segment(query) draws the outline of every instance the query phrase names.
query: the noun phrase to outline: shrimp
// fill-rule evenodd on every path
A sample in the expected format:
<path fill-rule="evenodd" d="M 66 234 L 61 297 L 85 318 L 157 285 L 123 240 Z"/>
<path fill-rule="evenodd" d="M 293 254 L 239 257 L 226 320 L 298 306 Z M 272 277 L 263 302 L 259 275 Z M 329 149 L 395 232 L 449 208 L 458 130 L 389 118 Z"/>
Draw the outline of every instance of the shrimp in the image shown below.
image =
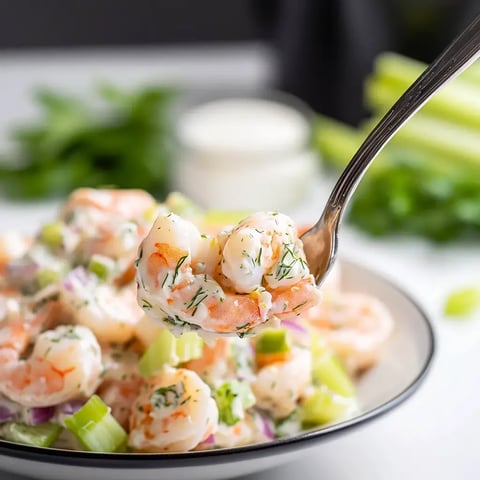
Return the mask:
<path fill-rule="evenodd" d="M 326 297 L 315 307 L 309 310 L 305 315 L 305 319 L 320 332 L 321 336 L 336 353 L 343 362 L 350 374 L 358 373 L 370 367 L 377 362 L 380 355 L 393 328 L 393 319 L 386 307 L 376 298 L 369 295 L 358 293 L 339 293 Z"/>
<path fill-rule="evenodd" d="M 102 189 L 80 188 L 71 193 L 61 212 L 62 217 L 67 217 L 77 209 L 82 208 L 100 211 L 108 215 L 112 215 L 131 220 L 143 218 L 154 210 L 157 205 L 155 199 L 145 191 L 133 189 L 122 190 L 110 189 Z"/>
<path fill-rule="evenodd" d="M 105 403 L 111 407 L 111 413 L 124 428 L 128 428 L 128 425 L 131 407 L 138 393 L 142 380 L 138 368 L 139 357 L 134 351 L 109 348 L 111 349 L 103 349 L 102 356 L 103 367 L 102 382 L 96 393 L 103 399 Z"/>
<path fill-rule="evenodd" d="M 318 294 L 313 277 L 308 270 L 300 242 L 288 217 L 274 213 L 258 213 L 246 218 L 237 227 L 223 231 L 215 238 L 202 235 L 194 225 L 173 214 L 158 217 L 150 232 L 141 244 L 137 266 L 138 297 L 139 303 L 148 315 L 173 330 L 195 329 L 217 334 L 236 334 L 243 335 L 268 324 L 277 325 L 280 319 L 298 315 L 305 309 L 317 303 Z"/>
<path fill-rule="evenodd" d="M 31 243 L 31 238 L 13 232 L 11 233 L 5 233 L 0 236 L 0 273 L 1 275 L 4 271 L 8 262 L 15 259 L 21 258 L 27 251 Z"/>
<path fill-rule="evenodd" d="M 284 418 L 291 414 L 297 407 L 298 402 L 304 395 L 311 382 L 311 373 L 312 363 L 311 352 L 307 349 L 293 347 L 289 358 L 283 361 L 270 364 L 264 367 L 259 370 L 255 379 L 250 385 L 257 401 L 256 405 L 260 408 L 267 410 L 274 417 L 279 419 Z"/>
<path fill-rule="evenodd" d="M 218 409 L 214 400 L 211 396 L 209 387 L 202 381 L 196 373 L 183 368 L 177 369 L 165 367 L 158 375 L 148 380 L 143 386 L 139 395 L 133 405 L 130 421 L 129 446 L 136 450 L 151 452 L 179 452 L 191 450 L 216 431 L 218 422 Z"/>
<path fill-rule="evenodd" d="M 141 190 L 117 190 L 109 189 L 99 190 L 84 188 L 72 192 L 59 217 L 67 223 L 69 234 L 67 238 L 74 237 L 74 251 L 81 261 L 85 262 L 94 254 L 106 256 L 118 261 L 117 269 L 121 272 L 118 278 L 119 284 L 125 284 L 133 280 L 135 273 L 133 266 L 139 243 L 144 238 L 152 224 L 153 217 L 158 207 L 153 197 Z"/>
<path fill-rule="evenodd" d="M 68 275 L 62 283 L 59 300 L 65 311 L 70 314 L 72 323 L 83 325 L 90 328 L 100 343 L 114 342 L 119 343 L 124 343 L 131 339 L 134 334 L 135 325 L 139 322 L 143 314 L 136 301 L 136 291 L 132 284 L 118 289 L 110 285 L 99 283 L 95 275 L 89 274 L 79 267 Z"/>
<path fill-rule="evenodd" d="M 208 384 L 214 387 L 218 387 L 225 381 L 234 378 L 249 379 L 253 378 L 253 350 L 250 345 L 241 339 L 233 337 L 219 337 L 209 344 L 204 344 L 202 356 L 200 358 L 188 361 L 183 366 L 188 369 L 194 371 Z"/>
<path fill-rule="evenodd" d="M 26 360 L 20 360 L 10 352 L 0 351 L 0 362 L 2 366 L 0 373 L 0 393 L 14 401 L 28 407 L 41 407 L 54 405 L 81 397 L 88 397 L 95 391 L 102 369 L 100 346 L 91 331 L 85 327 L 79 326 L 60 326 L 55 329 L 46 331 L 39 335 L 36 341 L 31 356 Z"/>

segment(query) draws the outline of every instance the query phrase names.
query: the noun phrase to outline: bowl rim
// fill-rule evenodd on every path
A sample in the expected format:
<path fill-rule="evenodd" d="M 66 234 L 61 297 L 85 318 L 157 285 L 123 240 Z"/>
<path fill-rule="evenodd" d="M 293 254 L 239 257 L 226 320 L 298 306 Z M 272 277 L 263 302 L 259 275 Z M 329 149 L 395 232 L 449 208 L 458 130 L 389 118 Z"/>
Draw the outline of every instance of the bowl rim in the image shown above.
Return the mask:
<path fill-rule="evenodd" d="M 245 459 L 271 456 L 288 451 L 294 451 L 313 443 L 330 440 L 346 430 L 351 431 L 372 421 L 379 418 L 404 402 L 418 389 L 425 379 L 432 365 L 436 349 L 436 339 L 432 324 L 424 310 L 412 296 L 394 282 L 374 270 L 359 263 L 342 258 L 342 262 L 363 270 L 374 275 L 393 288 L 410 302 L 418 312 L 427 332 L 428 349 L 424 362 L 415 378 L 398 394 L 380 405 L 357 416 L 329 426 L 302 432 L 293 436 L 262 443 L 236 447 L 199 451 L 172 453 L 100 453 L 37 447 L 15 443 L 0 439 L 0 457 L 4 456 L 45 463 L 82 467 L 136 469 L 180 468 L 205 465 L 214 460 L 216 464 L 233 462 Z"/>

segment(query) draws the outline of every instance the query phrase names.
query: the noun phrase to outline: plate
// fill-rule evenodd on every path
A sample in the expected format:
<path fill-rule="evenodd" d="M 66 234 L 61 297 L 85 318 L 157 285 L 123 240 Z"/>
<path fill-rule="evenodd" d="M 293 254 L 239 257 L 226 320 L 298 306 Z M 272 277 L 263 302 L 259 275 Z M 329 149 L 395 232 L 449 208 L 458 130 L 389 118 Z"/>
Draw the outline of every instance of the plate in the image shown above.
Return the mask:
<path fill-rule="evenodd" d="M 97 480 L 161 480 L 207 480 L 224 479 L 253 473 L 275 467 L 293 460 L 313 448 L 321 449 L 324 442 L 346 435 L 354 429 L 367 427 L 372 421 L 385 415 L 412 395 L 423 381 L 431 364 L 435 347 L 434 335 L 430 322 L 421 308 L 404 292 L 392 283 L 369 269 L 348 261 L 342 261 L 342 289 L 370 293 L 382 299 L 394 316 L 395 327 L 387 348 L 379 363 L 360 378 L 357 387 L 361 410 L 358 415 L 340 423 L 307 431 L 291 437 L 255 445 L 210 451 L 169 454 L 102 454 L 30 447 L 0 440 L 0 468 L 18 474 L 33 478 L 53 480 L 83 480 L 88 477 Z"/>

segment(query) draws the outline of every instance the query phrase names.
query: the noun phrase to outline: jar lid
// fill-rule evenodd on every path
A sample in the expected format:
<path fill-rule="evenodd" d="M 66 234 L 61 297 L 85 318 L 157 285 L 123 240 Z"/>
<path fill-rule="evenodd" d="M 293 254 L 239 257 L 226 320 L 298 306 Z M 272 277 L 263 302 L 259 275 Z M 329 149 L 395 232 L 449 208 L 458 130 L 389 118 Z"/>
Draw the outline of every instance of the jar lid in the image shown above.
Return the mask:
<path fill-rule="evenodd" d="M 299 111 L 285 104 L 269 100 L 254 98 L 232 98 L 212 101 L 194 108 L 184 113 L 179 119 L 177 126 L 177 134 L 182 145 L 203 155 L 224 156 L 224 161 L 231 157 L 232 161 L 242 154 L 246 159 L 271 154 L 276 154 L 280 156 L 301 150 L 307 145 L 310 134 L 310 125 L 306 117 Z"/>

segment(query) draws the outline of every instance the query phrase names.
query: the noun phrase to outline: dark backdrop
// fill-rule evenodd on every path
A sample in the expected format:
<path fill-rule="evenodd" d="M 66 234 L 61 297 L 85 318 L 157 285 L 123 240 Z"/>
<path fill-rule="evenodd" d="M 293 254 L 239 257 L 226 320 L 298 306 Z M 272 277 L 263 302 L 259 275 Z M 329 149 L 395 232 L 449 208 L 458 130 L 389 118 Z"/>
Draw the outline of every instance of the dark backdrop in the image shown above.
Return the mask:
<path fill-rule="evenodd" d="M 380 51 L 390 49 L 427 61 L 431 60 L 445 45 L 480 9 L 480 0 L 155 0 L 0 0 L 0 50 L 32 48 L 138 45 L 157 45 L 260 41 L 271 42 L 278 57 L 278 86 L 301 97 L 317 110 L 355 124 L 362 116 L 361 91 L 364 77 L 370 71 L 373 58 Z"/>

